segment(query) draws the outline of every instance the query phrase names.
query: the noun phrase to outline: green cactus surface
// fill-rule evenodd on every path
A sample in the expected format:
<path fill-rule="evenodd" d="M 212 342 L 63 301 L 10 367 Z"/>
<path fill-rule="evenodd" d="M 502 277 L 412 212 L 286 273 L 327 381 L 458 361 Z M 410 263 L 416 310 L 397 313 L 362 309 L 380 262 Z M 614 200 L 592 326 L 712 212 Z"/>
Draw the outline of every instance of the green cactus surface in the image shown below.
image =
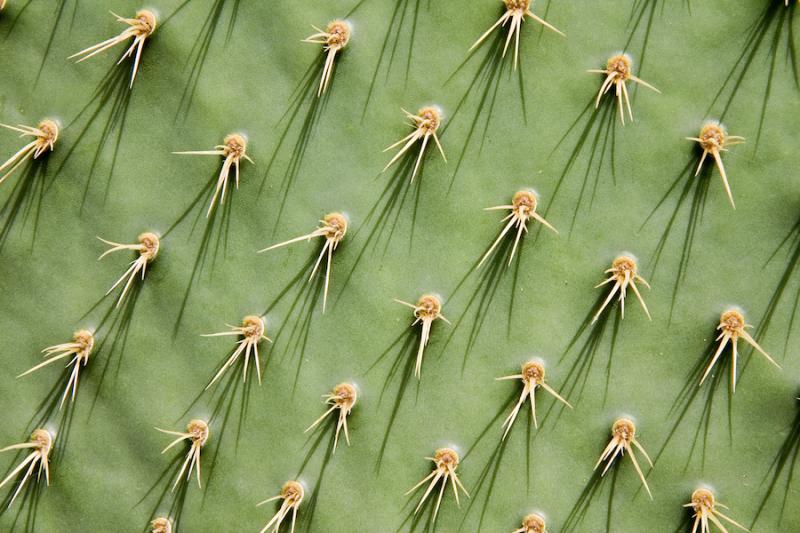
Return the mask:
<path fill-rule="evenodd" d="M 299 480 L 304 490 L 295 530 L 329 533 L 374 531 L 511 532 L 535 511 L 553 532 L 693 531 L 692 492 L 706 486 L 724 506 L 710 507 L 755 532 L 800 531 L 800 483 L 792 477 L 800 448 L 797 308 L 800 250 L 797 126 L 800 115 L 795 1 L 612 0 L 597 2 L 535 0 L 529 8 L 565 37 L 527 17 L 520 27 L 518 66 L 514 69 L 514 36 L 502 57 L 511 20 L 469 51 L 514 1 L 338 0 L 308 2 L 235 0 L 8 0 L 0 12 L 0 123 L 35 127 L 46 117 L 60 125 L 56 142 L 22 164 L 0 184 L 0 447 L 26 442 L 37 427 L 51 431 L 50 484 L 35 470 L 10 506 L 24 470 L 0 488 L 0 531 L 151 531 L 151 520 L 168 516 L 175 532 L 259 532 L 281 508 L 280 491 L 286 480 Z M 154 33 L 145 35 L 134 82 L 131 57 L 115 64 L 136 37 L 81 62 L 67 58 L 126 29 L 110 12 L 127 18 L 146 8 L 158 17 Z M 730 382 L 732 352 L 727 348 L 699 386 L 716 346 L 720 314 L 731 307 L 741 310 L 755 340 L 780 368 L 739 337 L 735 395 Z M 75 397 L 62 402 L 73 355 L 17 378 L 43 360 L 41 350 L 66 342 L 80 329 L 93 333 L 94 345 L 79 374 Z M 623 321 L 617 297 L 591 322 L 615 282 L 596 288 L 617 256 L 630 255 L 650 287 L 635 282 L 652 320 L 628 287 Z M 703 149 L 691 139 L 712 119 L 747 141 L 721 152 L 736 209 L 731 205 L 712 154 L 694 176 Z M 631 73 L 657 90 L 627 79 L 632 115 L 620 120 L 614 86 L 595 104 L 608 59 L 622 52 L 631 59 Z M 531 218 L 514 249 L 515 226 L 481 265 L 477 265 L 505 226 L 508 208 L 517 190 L 535 190 L 536 211 L 557 233 Z M 654 461 L 632 447 L 652 495 L 650 500 L 628 452 L 593 471 L 620 417 L 635 422 L 635 439 Z M 437 484 L 416 515 L 424 489 L 405 493 L 437 468 L 429 458 L 447 446 L 460 456 L 455 471 L 466 492 Z M 527 400 L 504 440 L 502 425 L 524 388 L 515 376 L 529 359 L 542 363 L 548 388 L 536 387 L 536 426 Z M 321 44 L 302 42 L 337 18 L 350 24 L 349 42 L 334 55 L 328 89 L 318 96 L 326 55 Z M 382 173 L 402 145 L 383 151 L 415 131 L 411 113 L 435 105 L 442 121 L 428 141 L 415 176 L 421 138 Z M 226 155 L 179 155 L 172 152 L 215 150 L 233 132 L 241 135 L 247 149 L 207 216 Z M 205 389 L 245 337 L 205 335 L 232 331 L 246 316 L 263 317 L 267 340 L 248 345 L 214 383 Z M 339 409 L 305 432 L 329 407 L 324 398 L 339 383 L 354 383 L 357 397 L 333 450 Z M 415 325 L 413 306 L 424 293 L 440 297 L 442 317 L 432 322 L 418 378 L 413 374 L 426 319 Z M 313 232 L 328 213 L 343 213 L 348 227 L 259 253 L 270 246 Z M 1 128 L 0 163 L 35 139 Z M 158 252 L 123 249 L 97 260 L 113 243 L 133 244 L 147 231 L 158 237 Z M 177 437 L 154 429 L 183 432 L 191 420 L 206 421 L 210 429 L 159 453 Z M 199 452 L 200 478 L 174 481 L 194 442 Z M 3 478 L 40 447 L 0 452 Z M 123 299 L 122 285 L 105 294 L 128 268 L 138 269 Z M 291 507 L 279 530 L 291 529 Z"/>

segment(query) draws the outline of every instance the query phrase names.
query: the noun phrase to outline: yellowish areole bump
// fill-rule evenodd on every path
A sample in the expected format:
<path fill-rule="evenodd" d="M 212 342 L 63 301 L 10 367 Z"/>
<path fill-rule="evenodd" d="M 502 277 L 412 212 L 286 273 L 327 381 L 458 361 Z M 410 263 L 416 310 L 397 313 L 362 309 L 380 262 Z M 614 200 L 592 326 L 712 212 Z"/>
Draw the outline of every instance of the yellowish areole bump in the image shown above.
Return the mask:
<path fill-rule="evenodd" d="M 436 450 L 434 457 L 426 457 L 426 459 L 433 461 L 435 465 L 434 470 L 406 493 L 407 496 L 415 491 L 426 483 L 429 484 L 413 514 L 417 514 L 437 484 L 441 481 L 439 492 L 435 506 L 432 520 L 435 522 L 442 499 L 449 480 L 458 505 L 460 506 L 459 497 L 459 488 L 469 498 L 469 494 L 462 484 L 456 473 L 460 460 L 458 453 L 454 450 L 450 448 L 441 448 Z"/>
<path fill-rule="evenodd" d="M 323 50 L 326 54 L 326 56 L 317 96 L 321 96 L 328 88 L 334 67 L 336 54 L 347 46 L 351 36 L 351 29 L 350 24 L 346 21 L 337 19 L 330 22 L 324 31 L 312 25 L 316 33 L 306 38 L 303 42 L 323 45 Z"/>
<path fill-rule="evenodd" d="M 279 509 L 267 524 L 259 533 L 265 533 L 272 527 L 272 533 L 278 533 L 281 525 L 290 513 L 292 517 L 291 522 L 291 531 L 294 532 L 298 509 L 302 502 L 304 497 L 304 489 L 301 483 L 297 481 L 291 480 L 284 484 L 279 495 L 272 497 L 257 504 L 257 507 L 273 501 L 282 500 Z"/>
<path fill-rule="evenodd" d="M 297 242 L 304 241 L 309 241 L 313 238 L 320 237 L 324 237 L 325 241 L 309 278 L 309 282 L 313 279 L 319 268 L 323 257 L 327 255 L 327 261 L 324 286 L 323 309 L 324 314 L 326 307 L 332 260 L 332 256 L 339 244 L 346 234 L 348 225 L 347 219 L 342 213 L 334 212 L 327 215 L 320 221 L 321 225 L 311 233 L 279 243 L 258 251 L 259 254 L 268 251 Z"/>
<path fill-rule="evenodd" d="M 117 301 L 116 307 L 118 307 L 124 299 L 137 275 L 141 272 L 141 279 L 144 281 L 147 265 L 155 259 L 159 251 L 160 245 L 160 241 L 157 235 L 150 232 L 139 234 L 138 244 L 122 244 L 110 241 L 97 237 L 101 241 L 112 247 L 102 254 L 98 259 L 99 260 L 111 253 L 122 250 L 131 250 L 139 252 L 139 256 L 130 265 L 128 269 L 107 292 L 106 295 L 110 294 L 116 287 L 120 285 L 123 281 L 127 280 L 121 293 Z"/>
<path fill-rule="evenodd" d="M 442 119 L 440 110 L 434 106 L 428 106 L 420 109 L 416 115 L 408 112 L 404 109 L 402 110 L 411 121 L 410 125 L 414 128 L 414 131 L 399 141 L 386 148 L 384 152 L 403 145 L 401 149 L 396 153 L 383 170 L 384 172 L 392 165 L 418 141 L 421 139 L 422 143 L 412 174 L 411 181 L 413 182 L 418 170 L 430 139 L 433 138 L 435 143 L 446 164 L 447 160 L 437 134 L 437 131 L 441 124 Z"/>
<path fill-rule="evenodd" d="M 211 214 L 216 204 L 218 196 L 220 205 L 224 202 L 231 166 L 235 171 L 235 182 L 237 190 L 239 186 L 240 162 L 243 159 L 254 164 L 254 162 L 246 153 L 247 143 L 246 139 L 243 135 L 236 133 L 231 133 L 225 137 L 222 144 L 216 146 L 214 150 L 200 151 L 185 151 L 173 152 L 173 154 L 182 155 L 215 155 L 224 157 L 223 163 L 209 208 L 207 212 L 207 218 Z"/>
<path fill-rule="evenodd" d="M 544 20 L 533 13 L 531 9 L 532 0 L 502 0 L 506 10 L 502 16 L 474 43 L 470 49 L 471 51 L 478 47 L 495 29 L 501 26 L 505 26 L 506 22 L 510 22 L 508 33 L 503 50 L 503 58 L 506 53 L 512 38 L 515 39 L 514 61 L 513 65 L 515 70 L 517 68 L 519 51 L 519 43 L 521 28 L 526 16 L 541 24 L 547 28 L 565 37 L 565 34 Z"/>
<path fill-rule="evenodd" d="M 726 147 L 744 143 L 746 138 L 739 136 L 729 136 L 722 125 L 715 121 L 705 122 L 700 131 L 699 137 L 688 137 L 685 139 L 697 142 L 703 150 L 703 152 L 696 171 L 695 176 L 698 176 L 709 153 L 713 158 L 720 174 L 729 200 L 735 210 L 735 205 L 724 165 L 721 158 L 721 152 L 728 151 Z"/>
<path fill-rule="evenodd" d="M 597 96 L 595 108 L 599 107 L 600 101 L 603 95 L 607 93 L 614 87 L 621 121 L 624 126 L 625 123 L 625 109 L 627 109 L 630 120 L 633 121 L 633 116 L 626 82 L 629 80 L 644 86 L 660 94 L 660 91 L 653 86 L 632 74 L 632 59 L 626 54 L 613 55 L 608 59 L 606 69 L 591 69 L 586 72 L 603 74 L 605 77 Z"/>
<path fill-rule="evenodd" d="M 132 38 L 132 43 L 116 64 L 118 65 L 128 57 L 134 57 L 130 85 L 131 89 L 135 80 L 145 42 L 155 31 L 157 24 L 157 19 L 154 13 L 148 10 L 141 10 L 136 13 L 135 18 L 124 18 L 112 12 L 111 13 L 118 21 L 129 26 L 116 36 L 89 47 L 72 55 L 67 59 L 80 58 L 77 62 L 81 62 L 105 51 Z"/>
<path fill-rule="evenodd" d="M 513 380 L 518 379 L 522 381 L 523 387 L 519 400 L 512 411 L 501 426 L 506 428 L 502 438 L 504 440 L 508 434 L 522 406 L 528 398 L 530 398 L 532 415 L 535 427 L 538 429 L 538 424 L 536 413 L 535 393 L 536 389 L 540 387 L 571 409 L 572 405 L 562 397 L 551 387 L 545 381 L 545 369 L 543 365 L 536 361 L 529 361 L 522 365 L 520 374 L 518 374 L 496 378 L 496 380 Z"/>
<path fill-rule="evenodd" d="M 93 335 L 89 330 L 79 330 L 74 333 L 72 342 L 59 344 L 48 347 L 42 351 L 46 360 L 16 377 L 22 377 L 29 374 L 54 362 L 67 358 L 71 358 L 66 366 L 73 366 L 58 409 L 62 407 L 68 395 L 72 396 L 70 401 L 74 401 L 78 384 L 80 368 L 87 364 L 95 342 Z"/>
<path fill-rule="evenodd" d="M 638 274 L 638 267 L 636 261 L 633 257 L 623 255 L 616 258 L 612 263 L 612 267 L 604 272 L 610 276 L 605 280 L 594 288 L 598 288 L 613 282 L 613 286 L 607 297 L 593 318 L 592 323 L 596 322 L 603 311 L 611 301 L 614 295 L 618 293 L 618 298 L 620 302 L 622 319 L 624 319 L 625 301 L 627 290 L 630 286 L 649 319 L 652 320 L 648 309 L 635 282 L 640 282 L 649 289 L 650 287 L 646 280 Z"/>
<path fill-rule="evenodd" d="M 421 375 L 421 368 L 424 354 L 424 350 L 429 340 L 432 323 L 437 319 L 441 319 L 448 324 L 450 323 L 441 313 L 442 306 L 441 302 L 437 296 L 430 294 L 426 294 L 421 296 L 416 305 L 411 303 L 396 299 L 394 301 L 413 309 L 415 319 L 411 326 L 421 323 L 422 329 L 415 367 L 415 376 L 419 379 Z"/>
<path fill-rule="evenodd" d="M 524 233 L 528 232 L 527 223 L 531 218 L 539 222 L 546 227 L 558 235 L 558 231 L 540 215 L 536 211 L 538 201 L 535 192 L 528 190 L 519 190 L 513 196 L 511 205 L 501 205 L 483 209 L 487 211 L 500 210 L 511 210 L 510 214 L 505 217 L 502 222 L 508 221 L 497 238 L 481 259 L 476 268 L 480 268 L 491 255 L 505 236 L 512 228 L 516 228 L 516 233 L 514 242 L 509 259 L 508 265 L 510 265 L 514 257 L 520 241 Z"/>
<path fill-rule="evenodd" d="M 205 445 L 210 435 L 210 430 L 207 422 L 199 419 L 193 419 L 188 424 L 185 432 L 181 432 L 161 429 L 156 427 L 155 429 L 163 433 L 176 436 L 178 437 L 161 452 L 162 454 L 183 441 L 188 441 L 190 446 L 185 459 L 172 487 L 173 492 L 181 480 L 185 471 L 187 482 L 191 477 L 192 471 L 196 469 L 196 477 L 198 486 L 202 488 L 201 479 L 201 450 Z"/>
<path fill-rule="evenodd" d="M 727 509 L 723 504 L 716 502 L 713 492 L 705 488 L 699 488 L 692 493 L 691 502 L 683 505 L 683 507 L 692 508 L 694 521 L 692 531 L 695 532 L 699 529 L 701 533 L 709 533 L 711 531 L 709 522 L 717 526 L 721 532 L 726 533 L 727 529 L 719 519 L 720 518 L 744 531 L 750 531 L 743 526 L 719 511 L 717 506 Z"/>
<path fill-rule="evenodd" d="M 40 480 L 42 472 L 44 472 L 47 485 L 50 485 L 49 455 L 52 449 L 54 437 L 50 432 L 45 429 L 40 428 L 33 431 L 28 442 L 16 444 L 0 449 L 0 453 L 8 451 L 25 450 L 31 450 L 22 462 L 14 468 L 0 484 L 0 488 L 16 477 L 27 467 L 24 474 L 10 500 L 8 507 L 11 506 L 26 484 L 36 470 L 36 480 Z"/>
<path fill-rule="evenodd" d="M 547 533 L 546 524 L 544 518 L 536 513 L 528 514 L 523 520 L 522 525 L 519 529 L 514 530 L 512 533 Z"/>
<path fill-rule="evenodd" d="M 719 343 L 718 348 L 709 362 L 700 381 L 700 385 L 702 385 L 726 347 L 729 342 L 732 346 L 731 375 L 730 380 L 732 392 L 735 393 L 738 358 L 738 339 L 741 338 L 754 348 L 776 367 L 780 368 L 780 365 L 768 355 L 745 329 L 753 327 L 745 323 L 745 319 L 741 312 L 736 309 L 728 309 L 721 314 L 720 322 L 716 330 L 720 331 L 719 335 L 716 339 Z"/>
<path fill-rule="evenodd" d="M 339 383 L 330 394 L 323 395 L 324 403 L 332 406 L 310 426 L 304 431 L 307 432 L 316 427 L 332 413 L 336 410 L 339 410 L 338 419 L 336 425 L 333 452 L 334 454 L 337 447 L 340 430 L 344 429 L 345 438 L 348 446 L 350 445 L 349 433 L 347 423 L 347 418 L 357 401 L 357 390 L 352 384 L 346 383 Z"/>
<path fill-rule="evenodd" d="M 151 521 L 151 533 L 172 533 L 172 523 L 170 519 L 165 517 L 160 517 Z"/>
<path fill-rule="evenodd" d="M 606 465 L 601 475 L 605 474 L 618 456 L 628 455 L 633 463 L 637 473 L 641 480 L 651 500 L 653 499 L 652 494 L 636 458 L 634 451 L 634 447 L 643 454 L 650 466 L 653 467 L 653 463 L 644 449 L 635 438 L 636 430 L 635 424 L 630 419 L 622 418 L 614 422 L 611 431 L 612 439 L 604 450 L 595 466 L 595 470 L 602 462 L 606 461 Z"/>
<path fill-rule="evenodd" d="M 229 331 L 211 334 L 201 335 L 205 337 L 230 336 L 241 336 L 242 338 L 236 343 L 237 347 L 229 358 L 209 383 L 206 388 L 210 388 L 223 374 L 228 368 L 232 367 L 241 355 L 244 354 L 243 377 L 243 382 L 246 382 L 249 361 L 252 355 L 255 364 L 259 385 L 261 384 L 261 373 L 258 349 L 258 343 L 262 340 L 273 342 L 265 335 L 266 327 L 264 319 L 258 316 L 252 315 L 244 316 L 241 326 L 228 325 Z"/>
<path fill-rule="evenodd" d="M 48 151 L 52 152 L 59 135 L 59 129 L 58 125 L 55 121 L 48 119 L 44 119 L 35 127 L 28 126 L 20 124 L 15 126 L 0 123 L 1 127 L 20 133 L 20 137 L 34 137 L 33 140 L 24 146 L 1 165 L 0 166 L 0 173 L 6 172 L 0 178 L 0 184 L 24 163 L 31 158 L 36 159 Z"/>

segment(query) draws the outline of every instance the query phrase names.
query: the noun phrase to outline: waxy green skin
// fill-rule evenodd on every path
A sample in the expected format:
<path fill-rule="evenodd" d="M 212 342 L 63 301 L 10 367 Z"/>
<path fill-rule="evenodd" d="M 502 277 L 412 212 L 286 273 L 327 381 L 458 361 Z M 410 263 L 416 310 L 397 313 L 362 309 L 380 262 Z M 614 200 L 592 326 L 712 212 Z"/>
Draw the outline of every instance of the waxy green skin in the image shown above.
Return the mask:
<path fill-rule="evenodd" d="M 755 141 L 770 59 L 761 51 L 724 119 L 729 131 L 749 139 L 723 156 L 738 210 L 731 210 L 717 173 L 712 171 L 703 218 L 670 324 L 667 320 L 688 209 L 681 211 L 655 275 L 650 260 L 677 197 L 674 193 L 643 229 L 642 224 L 684 166 L 697 156 L 684 137 L 697 135 L 709 105 L 740 53 L 736 41 L 762 13 L 761 3 L 721 2 L 657 2 L 643 65 L 640 27 L 629 50 L 636 74 L 661 89 L 662 95 L 631 87 L 635 122 L 616 127 L 616 187 L 605 160 L 591 209 L 586 198 L 569 232 L 590 151 L 582 150 L 550 205 L 582 124 L 556 149 L 559 139 L 595 96 L 602 80 L 584 71 L 599 67 L 627 41 L 632 1 L 534 3 L 534 11 L 567 34 L 566 40 L 529 21 L 522 26 L 520 60 L 528 118 L 524 122 L 517 78 L 506 64 L 487 131 L 485 107 L 461 165 L 457 165 L 481 96 L 481 82 L 455 113 L 490 45 L 491 37 L 448 83 L 472 43 L 502 14 L 500 1 L 420 3 L 408 80 L 405 76 L 412 6 L 407 15 L 388 78 L 385 55 L 365 114 L 363 108 L 395 6 L 368 0 L 348 16 L 356 1 L 241 3 L 229 41 L 224 43 L 234 2 L 225 2 L 191 106 L 180 107 L 193 50 L 211 6 L 193 1 L 168 20 L 180 0 L 152 1 L 161 23 L 145 49 L 106 198 L 110 148 L 102 150 L 94 178 L 86 185 L 106 113 L 79 139 L 85 118 L 68 127 L 122 50 L 75 65 L 65 57 L 122 30 L 107 10 L 126 16 L 139 6 L 121 0 L 80 2 L 70 30 L 72 1 L 68 2 L 37 83 L 37 75 L 56 14 L 50 2 L 34 0 L 18 19 L 21 2 L 11 1 L 0 17 L 0 121 L 35 125 L 42 117 L 58 117 L 64 126 L 50 162 L 36 236 L 19 218 L 0 251 L 0 446 L 27 439 L 31 416 L 61 374 L 54 366 L 17 381 L 14 377 L 40 361 L 39 350 L 69 338 L 74 329 L 95 327 L 97 318 L 80 319 L 124 270 L 128 257 L 97 258 L 104 249 L 96 235 L 131 243 L 143 230 L 161 233 L 162 247 L 141 288 L 124 358 L 112 360 L 92 411 L 107 353 L 99 345 L 81 376 L 69 443 L 36 510 L 39 531 L 144 527 L 151 520 L 152 498 L 136 506 L 170 461 L 156 427 L 184 427 L 188 419 L 209 417 L 213 406 L 207 397 L 181 416 L 234 347 L 232 338 L 210 339 L 199 336 L 266 309 L 319 251 L 317 242 L 258 256 L 254 251 L 308 230 L 328 211 L 346 212 L 352 228 L 336 251 L 327 312 L 317 303 L 296 388 L 297 357 L 289 333 L 300 318 L 284 300 L 264 317 L 274 345 L 260 344 L 264 384 L 251 379 L 249 412 L 236 450 L 236 424 L 214 426 L 203 456 L 203 489 L 189 485 L 180 529 L 188 531 L 262 528 L 275 509 L 254 506 L 298 476 L 312 494 L 323 460 L 323 445 L 297 476 L 311 443 L 303 432 L 321 413 L 320 396 L 344 380 L 359 385 L 359 402 L 348 420 L 352 446 L 340 445 L 325 469 L 311 530 L 397 529 L 412 506 L 402 493 L 428 473 L 435 448 L 454 445 L 462 456 L 458 475 L 474 499 L 464 530 L 474 530 L 487 489 L 475 485 L 502 434 L 501 417 L 472 451 L 466 452 L 520 384 L 494 382 L 534 356 L 545 360 L 550 384 L 562 393 L 574 350 L 559 364 L 561 354 L 597 298 L 603 270 L 623 251 L 634 254 L 653 289 L 642 293 L 654 318 L 650 323 L 631 298 L 619 330 L 608 395 L 603 403 L 607 346 L 600 349 L 582 398 L 566 397 L 576 409 L 541 421 L 526 462 L 527 415 L 523 409 L 511 432 L 482 526 L 485 531 L 512 531 L 530 511 L 541 512 L 558 532 L 591 475 L 614 419 L 626 414 L 637 422 L 637 438 L 654 458 L 675 422 L 669 408 L 714 334 L 720 311 L 738 304 L 757 327 L 787 262 L 784 252 L 764 263 L 795 223 L 800 202 L 793 118 L 800 113 L 797 89 L 779 54 L 758 150 Z M 611 518 L 617 531 L 674 530 L 689 514 L 682 508 L 699 482 L 709 482 L 734 519 L 749 526 L 768 486 L 762 484 L 796 414 L 798 357 L 783 350 L 791 305 L 785 296 L 760 344 L 784 367 L 780 372 L 757 357 L 739 377 L 728 430 L 724 389 L 714 405 L 704 470 L 698 450 L 685 470 L 701 402 L 696 403 L 648 478 L 655 501 L 648 501 L 629 462 L 621 460 Z M 523 238 L 516 286 L 513 267 L 504 274 L 483 327 L 462 368 L 475 308 L 456 326 L 477 286 L 477 273 L 452 293 L 500 230 L 500 214 L 481 211 L 530 186 L 540 194 L 541 212 L 562 234 Z M 449 164 L 430 148 L 413 186 L 420 187 L 415 219 L 411 191 L 384 256 L 385 239 L 355 262 L 366 241 L 368 214 L 393 176 L 382 149 L 411 132 L 400 112 L 435 104 L 444 111 L 442 142 Z M 183 224 L 162 237 L 220 169 L 221 158 L 180 158 L 170 152 L 216 145 L 231 130 L 247 134 L 249 154 L 258 164 L 243 166 L 239 190 L 229 189 L 224 203 L 232 208 L 226 251 L 195 280 L 178 330 L 173 332 L 202 237 L 203 220 L 191 234 L 192 220 L 209 206 L 206 194 Z M 258 192 L 285 123 L 279 122 L 305 72 L 323 52 L 300 40 L 335 17 L 351 21 L 354 35 L 340 55 L 296 178 L 285 197 L 281 185 L 311 99 L 306 101 Z M 443 295 L 443 313 L 455 324 L 434 323 L 417 392 L 412 380 L 394 422 L 379 473 L 375 466 L 400 380 L 393 379 L 378 402 L 396 350 L 368 373 L 369 366 L 399 335 L 413 335 L 410 312 L 391 298 L 413 301 L 426 291 Z M 779 526 L 782 481 L 753 531 L 800 530 L 797 481 Z M 439 512 L 439 531 L 456 531 L 470 502 L 458 509 L 448 491 Z M 594 498 L 583 525 L 606 524 L 607 491 Z M 0 133 L 0 157 L 20 149 L 20 138 Z M 22 173 L 0 186 L 0 203 L 8 198 Z M 555 400 L 539 394 L 537 407 L 544 413 Z M 0 530 L 13 523 L 15 508 L 0 517 Z M 58 175 L 54 172 L 78 143 Z"/>

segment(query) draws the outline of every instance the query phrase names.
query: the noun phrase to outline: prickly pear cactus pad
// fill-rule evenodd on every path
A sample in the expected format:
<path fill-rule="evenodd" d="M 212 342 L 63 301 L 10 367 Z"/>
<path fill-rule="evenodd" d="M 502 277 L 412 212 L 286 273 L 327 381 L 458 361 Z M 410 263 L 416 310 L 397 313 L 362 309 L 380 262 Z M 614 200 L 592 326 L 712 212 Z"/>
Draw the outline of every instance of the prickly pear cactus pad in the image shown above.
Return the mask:
<path fill-rule="evenodd" d="M 0 0 L 0 130 L 0 229 L 0 448 L 0 530 L 27 531 L 456 531 L 585 531 L 800 530 L 800 484 L 791 478 L 799 460 L 797 294 L 800 289 L 796 123 L 800 113 L 797 3 L 675 0 L 545 1 L 332 0 L 323 2 L 232 0 L 154 0 L 144 5 L 121 0 Z"/>

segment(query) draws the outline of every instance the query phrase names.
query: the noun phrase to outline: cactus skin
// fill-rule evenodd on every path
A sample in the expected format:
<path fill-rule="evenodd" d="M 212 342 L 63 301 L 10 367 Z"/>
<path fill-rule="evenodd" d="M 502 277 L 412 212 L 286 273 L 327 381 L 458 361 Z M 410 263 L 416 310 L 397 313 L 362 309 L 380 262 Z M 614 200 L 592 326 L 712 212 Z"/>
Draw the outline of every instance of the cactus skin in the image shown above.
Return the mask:
<path fill-rule="evenodd" d="M 549 530 L 560 531 L 590 477 L 614 419 L 629 415 L 656 465 L 647 479 L 655 501 L 649 502 L 629 461 L 619 461 L 611 519 L 615 531 L 674 530 L 691 515 L 683 506 L 702 482 L 708 483 L 737 521 L 749 527 L 768 488 L 767 478 L 797 412 L 797 327 L 784 353 L 799 272 L 795 272 L 760 344 L 783 366 L 782 372 L 760 361 L 740 371 L 729 430 L 724 376 L 713 407 L 704 469 L 701 445 L 690 451 L 704 399 L 695 401 L 664 452 L 655 460 L 676 419 L 670 408 L 713 337 L 720 311 L 737 304 L 757 328 L 791 256 L 786 247 L 766 262 L 796 222 L 800 201 L 795 128 L 799 93 L 779 46 L 759 144 L 755 144 L 772 56 L 762 45 L 724 118 L 727 129 L 749 140 L 723 156 L 738 209 L 732 210 L 716 170 L 692 179 L 710 180 L 690 260 L 668 322 L 689 207 L 679 212 L 654 274 L 652 257 L 683 186 L 672 192 L 643 230 L 638 230 L 681 171 L 699 155 L 685 137 L 696 135 L 704 119 L 720 118 L 727 96 L 705 113 L 741 53 L 739 39 L 764 12 L 764 2 L 692 2 L 691 13 L 681 1 L 535 2 L 535 12 L 567 34 L 566 40 L 529 21 L 522 25 L 518 70 L 507 53 L 488 127 L 479 119 L 464 158 L 460 155 L 481 102 L 481 80 L 468 90 L 493 42 L 491 36 L 446 85 L 471 45 L 502 13 L 501 1 L 420 2 L 407 82 L 405 71 L 411 31 L 406 22 L 387 81 L 385 55 L 363 122 L 362 115 L 395 2 L 346 0 L 319 2 L 240 2 L 232 24 L 235 1 L 188 3 L 167 21 L 183 0 L 158 0 L 140 5 L 120 0 L 80 0 L 71 30 L 72 0 L 59 17 L 51 2 L 10 0 L 0 17 L 0 122 L 30 124 L 52 116 L 64 125 L 44 172 L 41 204 L 36 187 L 22 197 L 32 209 L 26 222 L 20 213 L 6 234 L 10 206 L 0 216 L 1 445 L 25 441 L 37 407 L 62 377 L 55 365 L 18 381 L 14 377 L 39 362 L 39 351 L 96 322 L 81 319 L 120 274 L 127 257 L 95 261 L 104 248 L 95 236 L 131 241 L 145 230 L 161 235 L 161 249 L 139 290 L 124 356 L 112 359 L 102 334 L 82 375 L 67 446 L 51 458 L 51 487 L 43 487 L 36 511 L 37 531 L 143 529 L 152 519 L 153 496 L 136 506 L 167 466 L 163 436 L 151 427 L 182 427 L 188 419 L 209 417 L 216 401 L 207 395 L 182 417 L 230 348 L 199 336 L 265 310 L 273 345 L 262 345 L 263 386 L 248 378 L 250 403 L 240 436 L 236 433 L 241 387 L 227 427 L 216 421 L 203 460 L 203 490 L 189 484 L 179 531 L 260 530 L 275 510 L 256 504 L 296 477 L 306 482 L 306 499 L 298 514 L 298 531 L 396 530 L 404 519 L 405 491 L 430 471 L 424 457 L 439 447 L 455 447 L 460 454 L 459 477 L 472 496 L 457 508 L 449 488 L 439 511 L 438 530 L 491 531 L 512 531 L 533 511 L 545 516 Z M 542 421 L 553 400 L 541 394 L 539 429 L 528 434 L 529 407 L 524 407 L 507 439 L 486 511 L 480 522 L 489 482 L 476 486 L 500 441 L 502 416 L 511 390 L 493 381 L 534 357 L 544 360 L 552 388 L 565 393 L 570 364 L 583 339 L 561 363 L 561 355 L 597 299 L 603 270 L 622 252 L 634 254 L 653 289 L 644 294 L 653 322 L 632 301 L 618 329 L 606 395 L 606 365 L 614 319 L 609 319 L 582 397 L 566 396 L 575 409 Z M 77 65 L 65 57 L 120 30 L 107 10 L 123 15 L 150 6 L 160 14 L 159 28 L 146 43 L 134 88 L 129 90 L 130 64 L 119 65 L 129 108 L 110 180 L 115 132 L 110 132 L 91 180 L 88 175 L 111 107 L 104 107 L 82 137 L 87 113 L 70 125 L 119 57 L 115 51 Z M 585 107 L 593 105 L 601 80 L 587 73 L 621 50 L 630 35 L 636 74 L 662 90 L 661 95 L 630 86 L 635 120 L 622 128 L 613 106 L 616 187 L 609 166 L 610 143 L 592 133 L 556 191 L 588 115 L 558 144 Z M 464 359 L 471 335 L 488 265 L 472 270 L 498 232 L 498 219 L 481 211 L 523 187 L 538 191 L 541 213 L 562 234 L 526 235 L 510 268 L 505 266 L 479 332 Z M 400 380 L 384 382 L 399 345 L 371 372 L 368 367 L 398 338 L 417 340 L 406 309 L 391 300 L 440 293 L 451 327 L 437 320 L 426 350 L 418 397 L 413 376 L 394 419 L 379 473 L 375 467 Z M 242 165 L 239 189 L 230 191 L 227 247 L 213 255 L 223 219 L 212 216 L 203 272 L 192 278 L 206 228 L 207 184 L 219 176 L 220 159 L 175 157 L 170 152 L 215 145 L 230 131 L 244 132 L 255 165 Z M 400 108 L 415 110 L 437 104 L 444 116 L 441 140 L 448 162 L 430 148 L 415 180 L 386 166 L 384 148 L 408 133 Z M 266 244 L 306 231 L 331 210 L 345 212 L 352 226 L 336 253 L 326 314 L 319 286 L 306 280 L 320 243 L 298 244 L 279 253 L 255 255 Z M 308 96 L 277 153 L 292 93 L 323 52 L 301 40 L 335 17 L 350 20 L 354 34 L 338 56 L 328 91 L 315 103 L 321 69 L 314 69 Z M 320 396 L 344 380 L 359 385 L 359 402 L 348 419 L 351 441 L 324 463 L 326 439 L 299 474 L 314 438 L 302 432 L 320 415 Z M 785 482 L 778 483 L 752 531 L 800 531 L 800 502 L 795 478 L 781 519 Z M 358 259 L 375 219 L 367 216 L 386 188 L 393 194 L 397 178 L 409 192 L 403 206 Z M 215 3 L 219 11 L 191 105 L 182 96 Z M 611 470 L 581 525 L 604 528 Z M 0 205 L 23 193 L 14 186 L 33 175 L 21 170 L 0 186 Z M 575 215 L 587 165 L 591 192 L 601 152 L 605 154 L 590 210 L 586 198 Z M 299 142 L 308 139 L 292 183 L 282 182 Z M 312 311 L 289 307 L 305 290 L 320 295 Z M 629 21 L 632 9 L 654 19 L 643 57 L 645 25 Z M 291 330 L 312 314 L 299 372 L 301 341 Z M 11 155 L 21 140 L 0 133 L 0 157 Z M 0 530 L 8 530 L 22 505 L 0 514 Z M 316 112 L 311 132 L 300 131 L 312 111 Z M 517 78 L 524 80 L 526 125 Z M 313 514 L 310 502 L 325 465 Z M 397 3 L 411 17 L 416 2 Z M 297 274 L 303 278 L 279 299 Z M 743 349 L 740 370 L 752 355 Z M 467 454 L 485 427 L 490 431 Z"/>

